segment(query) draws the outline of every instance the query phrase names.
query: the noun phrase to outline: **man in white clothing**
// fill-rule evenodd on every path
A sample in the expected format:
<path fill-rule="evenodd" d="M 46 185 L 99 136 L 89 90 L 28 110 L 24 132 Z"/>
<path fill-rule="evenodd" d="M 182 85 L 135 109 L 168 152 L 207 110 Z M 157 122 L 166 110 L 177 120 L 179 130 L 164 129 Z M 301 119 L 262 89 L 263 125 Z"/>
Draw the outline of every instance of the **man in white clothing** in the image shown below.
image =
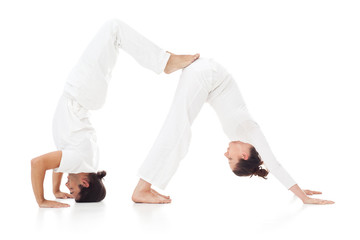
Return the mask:
<path fill-rule="evenodd" d="M 133 57 L 140 65 L 158 74 L 163 72 L 170 73 L 187 66 L 198 58 L 200 54 L 190 55 L 179 55 L 171 54 L 160 48 L 123 22 L 117 19 L 112 19 L 103 24 L 83 53 L 81 57 L 68 76 L 63 93 L 59 100 L 53 119 L 53 135 L 57 151 L 51 152 L 32 159 L 31 164 L 31 177 L 34 194 L 39 207 L 68 207 L 68 204 L 46 200 L 43 191 L 43 183 L 46 170 L 53 169 L 53 192 L 56 198 L 74 198 L 78 202 L 99 202 L 105 198 L 106 192 L 102 179 L 106 174 L 105 170 L 97 172 L 99 153 L 96 138 L 96 132 L 89 120 L 91 110 L 95 110 L 101 108 L 105 102 L 109 81 L 119 53 L 120 48 Z M 60 192 L 59 187 L 64 172 L 69 173 L 66 185 L 71 194 Z"/>

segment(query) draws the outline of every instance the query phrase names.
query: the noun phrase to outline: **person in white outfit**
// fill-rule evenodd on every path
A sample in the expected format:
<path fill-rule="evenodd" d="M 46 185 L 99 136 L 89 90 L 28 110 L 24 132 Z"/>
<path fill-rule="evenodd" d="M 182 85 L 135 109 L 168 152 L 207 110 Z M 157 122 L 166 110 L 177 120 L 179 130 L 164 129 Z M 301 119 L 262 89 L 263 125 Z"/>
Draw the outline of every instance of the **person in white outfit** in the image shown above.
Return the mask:
<path fill-rule="evenodd" d="M 188 150 L 191 136 L 191 125 L 205 102 L 209 103 L 217 113 L 225 133 L 230 140 L 229 147 L 224 155 L 228 158 L 229 164 L 233 172 L 239 176 L 251 176 L 256 175 L 266 179 L 269 171 L 282 183 L 285 188 L 289 189 L 305 203 L 320 204 L 330 204 L 335 202 L 311 198 L 306 195 L 321 194 L 321 192 L 308 190 L 301 190 L 295 181 L 275 158 L 258 124 L 251 116 L 234 79 L 220 64 L 210 59 L 200 58 L 189 66 L 183 69 L 170 110 L 163 126 L 148 155 L 139 170 L 138 174 L 140 178 L 132 196 L 132 200 L 137 203 L 171 203 L 171 197 L 156 194 L 151 187 L 153 185 L 161 189 L 165 188 L 178 168 L 180 160 L 184 158 Z M 262 163 L 266 166 L 268 170 L 261 168 Z"/>
<path fill-rule="evenodd" d="M 69 75 L 63 93 L 58 103 L 53 122 L 53 133 L 57 151 L 52 152 L 42 155 L 31 160 L 31 176 L 33 189 L 36 201 L 40 207 L 68 207 L 68 204 L 44 199 L 43 181 L 47 170 L 53 169 L 53 192 L 56 198 L 74 198 L 78 202 L 97 202 L 103 200 L 107 192 L 101 179 L 106 175 L 106 171 L 97 171 L 99 156 L 95 130 L 89 120 L 90 111 L 98 109 L 104 104 L 111 73 L 115 65 L 119 49 L 122 49 L 133 57 L 140 65 L 157 73 L 171 73 L 179 69 L 183 69 L 172 106 L 164 125 L 149 154 L 139 170 L 140 179 L 131 198 L 134 202 L 147 203 L 171 203 L 170 197 L 163 195 L 152 189 L 152 185 L 164 189 L 175 172 L 181 159 L 185 157 L 190 141 L 190 126 L 203 105 L 207 101 L 213 106 L 221 121 L 224 130 L 231 141 L 229 148 L 225 156 L 229 158 L 229 163 L 234 173 L 240 176 L 258 175 L 262 177 L 266 176 L 268 172 L 259 166 L 264 163 L 269 169 L 283 184 L 287 188 L 291 190 L 306 203 L 327 204 L 333 201 L 314 199 L 307 196 L 321 192 L 306 190 L 302 191 L 292 178 L 275 159 L 259 127 L 249 114 L 235 82 L 223 67 L 211 60 L 199 59 L 199 54 L 191 55 L 175 55 L 161 49 L 123 22 L 114 18 L 105 23 L 95 36 Z M 67 185 L 71 194 L 60 192 L 59 188 L 63 172 L 69 173 Z"/>
<path fill-rule="evenodd" d="M 104 24 L 87 47 L 79 60 L 70 73 L 66 82 L 63 93 L 59 100 L 53 120 L 53 134 L 57 151 L 52 152 L 42 155 L 31 160 L 31 176 L 33 189 L 36 200 L 40 207 L 67 207 L 70 205 L 44 199 L 43 184 L 46 170 L 53 169 L 53 192 L 56 198 L 74 198 L 78 202 L 98 202 L 104 199 L 107 192 L 101 179 L 106 175 L 105 171 L 97 171 L 99 160 L 99 153 L 95 131 L 89 120 L 90 111 L 101 108 L 105 102 L 109 81 L 119 53 L 119 49 L 122 49 L 133 57 L 142 66 L 158 74 L 164 72 L 168 74 L 187 66 L 198 58 L 200 54 L 190 55 L 176 55 L 163 50 L 137 32 L 125 23 L 117 19 L 111 19 Z M 66 185 L 70 189 L 70 194 L 59 191 L 63 172 L 69 173 Z"/>

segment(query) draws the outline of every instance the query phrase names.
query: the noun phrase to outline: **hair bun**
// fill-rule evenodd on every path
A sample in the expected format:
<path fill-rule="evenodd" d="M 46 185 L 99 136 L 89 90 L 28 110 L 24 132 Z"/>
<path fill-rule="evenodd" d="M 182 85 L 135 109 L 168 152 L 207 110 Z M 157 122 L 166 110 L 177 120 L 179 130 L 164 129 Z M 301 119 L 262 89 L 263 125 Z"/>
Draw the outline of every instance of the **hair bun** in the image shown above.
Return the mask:
<path fill-rule="evenodd" d="M 97 172 L 97 176 L 100 180 L 101 179 L 106 176 L 106 171 L 99 171 Z"/>
<path fill-rule="evenodd" d="M 267 176 L 269 172 L 267 170 L 260 167 L 261 168 L 259 168 L 255 171 L 254 175 L 256 175 L 260 177 L 262 177 L 266 179 L 265 177 Z"/>

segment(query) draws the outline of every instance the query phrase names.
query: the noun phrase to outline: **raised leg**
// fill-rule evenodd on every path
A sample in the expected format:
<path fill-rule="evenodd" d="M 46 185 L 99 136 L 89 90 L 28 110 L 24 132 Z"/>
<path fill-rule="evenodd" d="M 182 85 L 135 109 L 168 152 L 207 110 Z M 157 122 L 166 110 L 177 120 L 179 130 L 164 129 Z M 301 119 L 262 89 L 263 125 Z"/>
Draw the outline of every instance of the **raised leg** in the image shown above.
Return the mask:
<path fill-rule="evenodd" d="M 133 57 L 140 65 L 158 74 L 164 71 L 170 73 L 187 66 L 197 59 L 199 55 L 179 55 L 171 54 L 162 49 L 125 23 L 117 19 L 111 19 L 104 24 L 99 30 L 86 48 L 79 60 L 73 68 L 68 76 L 67 82 L 65 86 L 65 91 L 75 98 L 81 105 L 90 110 L 98 109 L 104 104 L 109 83 L 113 69 L 117 60 L 119 49 L 123 50 Z"/>

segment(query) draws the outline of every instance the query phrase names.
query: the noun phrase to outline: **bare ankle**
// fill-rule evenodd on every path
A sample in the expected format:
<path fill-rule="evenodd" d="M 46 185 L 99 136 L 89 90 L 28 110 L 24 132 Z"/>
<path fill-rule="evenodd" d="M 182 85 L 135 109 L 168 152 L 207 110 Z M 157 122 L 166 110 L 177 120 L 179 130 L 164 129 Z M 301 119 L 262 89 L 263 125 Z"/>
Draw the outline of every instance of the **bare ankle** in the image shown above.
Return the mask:
<path fill-rule="evenodd" d="M 136 187 L 136 190 L 141 191 L 150 191 L 151 189 L 151 184 L 148 182 L 140 178 L 138 183 Z"/>

